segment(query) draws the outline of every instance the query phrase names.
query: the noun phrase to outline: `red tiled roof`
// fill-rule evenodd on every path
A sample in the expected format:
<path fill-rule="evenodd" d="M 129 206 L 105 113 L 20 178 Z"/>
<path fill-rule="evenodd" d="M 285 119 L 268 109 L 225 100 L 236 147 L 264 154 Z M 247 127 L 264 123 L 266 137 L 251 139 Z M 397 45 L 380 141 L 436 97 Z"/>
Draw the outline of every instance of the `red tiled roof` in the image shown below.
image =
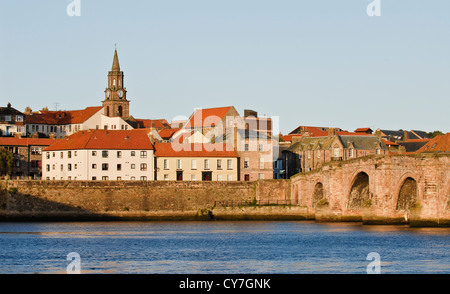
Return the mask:
<path fill-rule="evenodd" d="M 417 153 L 426 152 L 450 152 L 450 133 L 446 133 L 445 135 L 439 135 L 432 139 L 418 150 L 417 149 Z"/>
<path fill-rule="evenodd" d="M 170 124 L 164 119 L 135 119 L 135 120 L 138 124 L 140 128 L 150 128 L 152 127 L 157 129 L 170 128 Z"/>
<path fill-rule="evenodd" d="M 25 138 L 5 137 L 0 137 L 0 146 L 27 146 L 31 145 L 36 146 L 49 146 L 59 141 L 59 139 L 39 138 Z"/>
<path fill-rule="evenodd" d="M 237 153 L 231 145 L 227 144 L 216 144 L 211 143 L 205 144 L 183 144 L 161 143 L 155 143 L 155 156 L 160 157 L 238 157 Z"/>
<path fill-rule="evenodd" d="M 147 134 L 147 130 L 94 130 L 80 131 L 68 137 L 61 139 L 56 143 L 45 149 L 45 151 L 66 150 L 95 149 L 126 150 L 152 150 L 153 147 Z"/>
<path fill-rule="evenodd" d="M 204 127 L 208 127 L 219 124 L 228 112 L 233 106 L 226 106 L 228 107 L 223 107 L 204 109 L 199 109 L 194 112 L 187 123 L 185 128 Z"/>
<path fill-rule="evenodd" d="M 368 127 L 364 128 L 358 128 L 353 132 L 366 132 L 372 129 Z"/>
<path fill-rule="evenodd" d="M 181 129 L 163 129 L 158 132 L 158 133 L 161 138 L 165 140 L 167 140 L 171 138 L 176 132 L 180 130 Z"/>
<path fill-rule="evenodd" d="M 29 115 L 25 115 L 25 120 L 27 124 L 47 124 L 58 125 L 77 124 L 85 122 L 88 119 L 103 108 L 101 105 L 97 107 L 88 107 L 82 110 L 58 111 L 41 111 L 41 113 L 36 113 Z"/>
<path fill-rule="evenodd" d="M 393 142 L 383 139 L 382 140 L 385 144 L 387 146 L 399 146 L 399 144 Z"/>

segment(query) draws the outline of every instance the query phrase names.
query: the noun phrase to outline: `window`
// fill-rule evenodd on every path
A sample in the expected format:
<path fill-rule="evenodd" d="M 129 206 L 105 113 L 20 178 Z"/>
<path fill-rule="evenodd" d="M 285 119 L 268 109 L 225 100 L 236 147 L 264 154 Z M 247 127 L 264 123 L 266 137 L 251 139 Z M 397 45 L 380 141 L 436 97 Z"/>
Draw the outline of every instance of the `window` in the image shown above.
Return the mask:
<path fill-rule="evenodd" d="M 321 155 L 320 156 L 321 151 L 319 149 L 317 152 L 317 158 L 320 159 Z"/>
<path fill-rule="evenodd" d="M 50 166 L 48 163 L 46 166 L 46 171 L 50 171 Z"/>
<path fill-rule="evenodd" d="M 381 150 L 380 149 L 376 149 L 376 154 L 381 154 Z"/>
<path fill-rule="evenodd" d="M 249 158 L 244 158 L 244 168 L 249 168 Z"/>
<path fill-rule="evenodd" d="M 227 175 L 227 180 L 230 181 L 232 181 L 232 175 L 230 174 Z"/>
<path fill-rule="evenodd" d="M 71 176 L 68 176 L 68 180 L 70 181 L 71 180 Z"/>
<path fill-rule="evenodd" d="M 260 158 L 259 161 L 259 167 L 260 169 L 264 169 L 264 158 Z"/>
<path fill-rule="evenodd" d="M 130 179 L 131 181 L 135 181 L 135 177 L 133 175 Z"/>
<path fill-rule="evenodd" d="M 222 160 L 221 159 L 217 159 L 217 169 L 222 169 Z"/>
<path fill-rule="evenodd" d="M 197 166 L 196 168 L 196 159 L 192 159 L 191 162 L 191 168 L 192 170 L 196 170 Z"/>
<path fill-rule="evenodd" d="M 108 151 L 102 151 L 102 158 L 108 158 Z"/>
<path fill-rule="evenodd" d="M 169 175 L 168 174 L 164 174 L 164 180 L 168 181 L 167 180 L 169 179 Z"/>
<path fill-rule="evenodd" d="M 249 151 L 249 144 L 245 144 L 244 147 L 244 151 Z"/>
<path fill-rule="evenodd" d="M 92 151 L 92 156 L 96 156 L 97 154 L 97 152 L 96 151 Z"/>
<path fill-rule="evenodd" d="M 72 170 L 72 166 L 69 162 L 68 167 L 68 171 L 71 171 Z"/>
<path fill-rule="evenodd" d="M 97 169 L 97 165 L 96 164 L 92 164 L 92 169 Z"/>
<path fill-rule="evenodd" d="M 108 164 L 107 163 L 103 163 L 102 165 L 102 169 L 103 171 L 107 171 L 108 169 Z"/>
<path fill-rule="evenodd" d="M 11 116 L 9 115 L 5 115 L 5 121 L 10 122 L 11 120 Z"/>
<path fill-rule="evenodd" d="M 60 166 L 60 171 L 63 171 L 64 170 L 63 165 L 62 163 Z"/>
<path fill-rule="evenodd" d="M 50 159 L 50 153 L 48 152 L 46 152 L 46 159 Z"/>
<path fill-rule="evenodd" d="M 119 175 L 117 178 L 117 181 L 121 181 L 122 179 Z"/>
<path fill-rule="evenodd" d="M 333 156 L 335 157 L 339 157 L 339 149 L 336 145 L 333 149 Z"/>
<path fill-rule="evenodd" d="M 92 178 L 93 181 L 97 180 L 97 179 L 94 175 Z"/>
<path fill-rule="evenodd" d="M 56 155 L 56 153 L 54 151 L 52 154 L 52 157 L 55 157 Z"/>
<path fill-rule="evenodd" d="M 140 157 L 143 158 L 147 158 L 147 151 L 141 151 L 140 153 Z"/>
<path fill-rule="evenodd" d="M 168 159 L 164 159 L 164 169 L 167 170 L 169 169 L 169 160 Z"/>
<path fill-rule="evenodd" d="M 259 173 L 259 175 L 258 176 L 260 180 L 263 180 L 264 178 L 264 174 L 263 173 Z"/>
<path fill-rule="evenodd" d="M 222 176 L 223 175 L 219 174 L 217 176 L 217 181 L 222 181 Z"/>
<path fill-rule="evenodd" d="M 135 151 L 131 151 L 131 156 L 134 157 L 135 155 Z"/>
<path fill-rule="evenodd" d="M 60 158 L 63 159 L 63 152 L 60 152 Z"/>
<path fill-rule="evenodd" d="M 147 179 L 147 177 L 145 176 L 141 176 L 141 181 L 146 181 Z"/>
<path fill-rule="evenodd" d="M 259 152 L 263 152 L 264 150 L 264 145 L 263 144 L 259 144 L 258 149 Z"/>
<path fill-rule="evenodd" d="M 135 169 L 135 164 L 131 164 L 130 167 L 131 169 Z"/>
<path fill-rule="evenodd" d="M 77 164 L 74 164 L 74 169 L 77 169 Z"/>
<path fill-rule="evenodd" d="M 104 176 L 103 175 L 102 180 L 107 181 L 109 180 L 109 177 L 108 176 Z"/>
<path fill-rule="evenodd" d="M 117 164 L 117 171 L 121 171 L 121 164 Z"/>
<path fill-rule="evenodd" d="M 117 158 L 121 158 L 122 156 L 122 151 L 117 151 Z"/>
<path fill-rule="evenodd" d="M 204 169 L 209 169 L 209 161 L 210 160 L 206 159 L 204 161 Z"/>
<path fill-rule="evenodd" d="M 141 171 L 147 171 L 147 164 L 145 163 L 141 163 L 140 168 Z"/>
<path fill-rule="evenodd" d="M 74 151 L 74 155 L 76 158 L 77 154 L 77 151 Z"/>
<path fill-rule="evenodd" d="M 18 122 L 22 122 L 23 120 L 23 116 L 19 115 L 16 115 L 16 121 Z"/>
<path fill-rule="evenodd" d="M 70 155 L 72 155 L 71 151 L 68 151 L 68 158 L 69 158 L 73 157 Z"/>
<path fill-rule="evenodd" d="M 42 153 L 42 148 L 38 147 L 31 147 L 31 154 L 34 155 L 41 155 Z M 48 157 L 49 159 L 49 156 Z"/>
<path fill-rule="evenodd" d="M 177 169 L 182 169 L 182 164 L 181 159 L 177 159 L 176 164 L 177 162 Z"/>
<path fill-rule="evenodd" d="M 52 170 L 55 170 L 56 169 L 56 165 L 54 163 L 52 166 Z"/>
<path fill-rule="evenodd" d="M 191 174 L 191 181 L 196 181 L 196 175 L 195 174 Z"/>
<path fill-rule="evenodd" d="M 232 170 L 233 169 L 232 164 L 232 159 L 228 159 L 227 162 L 227 168 L 228 170 Z"/>
<path fill-rule="evenodd" d="M 350 148 L 349 151 L 349 157 L 353 157 L 354 155 L 353 148 Z"/>

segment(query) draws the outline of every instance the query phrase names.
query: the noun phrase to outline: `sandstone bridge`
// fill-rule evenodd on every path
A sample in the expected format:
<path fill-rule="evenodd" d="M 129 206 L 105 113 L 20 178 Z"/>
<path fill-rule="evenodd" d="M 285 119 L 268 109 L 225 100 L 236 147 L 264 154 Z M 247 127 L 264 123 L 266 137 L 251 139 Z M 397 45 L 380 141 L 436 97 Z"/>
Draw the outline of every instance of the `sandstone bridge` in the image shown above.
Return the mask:
<path fill-rule="evenodd" d="M 323 165 L 320 169 L 306 173 L 298 174 L 291 178 L 291 202 L 298 205 L 305 206 L 310 214 L 314 214 L 316 220 L 361 220 L 368 223 L 408 223 L 412 221 L 434 224 L 448 225 L 450 218 L 450 154 L 415 154 L 410 155 L 370 156 L 342 162 L 331 162 Z"/>

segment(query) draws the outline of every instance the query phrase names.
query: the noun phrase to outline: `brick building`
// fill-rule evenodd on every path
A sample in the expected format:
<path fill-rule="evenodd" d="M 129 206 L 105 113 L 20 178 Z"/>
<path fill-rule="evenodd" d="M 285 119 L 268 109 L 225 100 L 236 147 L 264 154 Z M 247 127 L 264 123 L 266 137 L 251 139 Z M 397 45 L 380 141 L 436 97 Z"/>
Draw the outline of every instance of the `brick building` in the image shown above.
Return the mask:
<path fill-rule="evenodd" d="M 15 134 L 19 134 L 24 137 L 26 133 L 25 124 L 25 114 L 17 110 L 10 105 L 12 104 L 8 102 L 7 107 L 0 107 L 0 136 L 14 136 Z"/>
<path fill-rule="evenodd" d="M 5 148 L 14 153 L 14 166 L 12 172 L 12 178 L 24 178 L 39 179 L 42 175 L 42 150 L 47 147 L 59 141 L 55 139 L 39 138 L 23 138 L 19 136 L 14 137 L 0 137 L 0 148 Z"/>

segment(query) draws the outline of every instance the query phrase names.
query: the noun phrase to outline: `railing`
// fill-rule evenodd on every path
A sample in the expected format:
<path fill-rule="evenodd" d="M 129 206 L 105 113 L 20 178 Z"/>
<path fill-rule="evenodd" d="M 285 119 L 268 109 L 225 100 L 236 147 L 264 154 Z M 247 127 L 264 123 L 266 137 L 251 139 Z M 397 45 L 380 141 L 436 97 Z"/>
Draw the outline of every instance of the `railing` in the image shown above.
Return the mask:
<path fill-rule="evenodd" d="M 248 201 L 235 201 L 232 200 L 228 201 L 215 201 L 214 204 L 215 207 L 231 207 L 252 206 L 268 206 L 287 205 L 291 205 L 291 201 L 289 200 L 268 200 L 260 201 L 262 200 Z"/>

